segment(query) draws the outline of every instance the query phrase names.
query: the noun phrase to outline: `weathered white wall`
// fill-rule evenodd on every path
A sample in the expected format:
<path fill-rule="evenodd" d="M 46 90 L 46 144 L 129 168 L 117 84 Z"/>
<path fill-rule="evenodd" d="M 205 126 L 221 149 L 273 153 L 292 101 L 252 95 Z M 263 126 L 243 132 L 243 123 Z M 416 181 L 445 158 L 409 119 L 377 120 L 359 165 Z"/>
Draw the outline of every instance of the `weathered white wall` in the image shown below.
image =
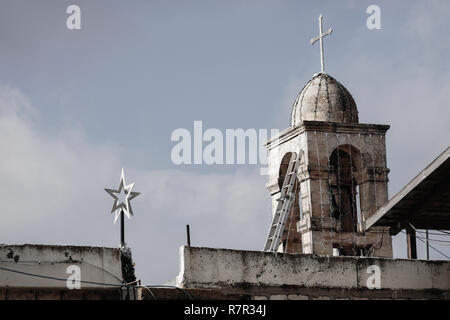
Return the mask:
<path fill-rule="evenodd" d="M 71 275 L 67 272 L 67 268 L 72 265 L 80 267 L 81 281 L 86 281 L 113 284 L 121 284 L 122 277 L 120 255 L 119 250 L 114 248 L 94 247 L 69 246 L 32 245 L 26 244 L 24 245 L 0 245 L 0 287 L 66 287 L 66 282 L 57 280 L 40 278 L 15 272 L 7 271 L 1 268 L 11 269 L 16 271 L 66 279 Z M 82 283 L 80 288 L 95 287 L 112 287 L 96 284 Z"/>
<path fill-rule="evenodd" d="M 379 289 L 437 289 L 450 290 L 450 261 L 427 261 L 398 259 L 320 256 L 299 254 L 295 255 L 279 253 L 275 254 L 262 252 L 204 248 L 196 248 L 184 246 L 180 248 L 180 273 L 177 278 L 177 285 L 186 288 L 211 288 L 249 286 L 279 287 L 284 286 L 343 288 L 372 288 L 371 282 L 377 284 L 367 279 L 373 280 L 376 275 L 370 270 L 379 268 Z"/>

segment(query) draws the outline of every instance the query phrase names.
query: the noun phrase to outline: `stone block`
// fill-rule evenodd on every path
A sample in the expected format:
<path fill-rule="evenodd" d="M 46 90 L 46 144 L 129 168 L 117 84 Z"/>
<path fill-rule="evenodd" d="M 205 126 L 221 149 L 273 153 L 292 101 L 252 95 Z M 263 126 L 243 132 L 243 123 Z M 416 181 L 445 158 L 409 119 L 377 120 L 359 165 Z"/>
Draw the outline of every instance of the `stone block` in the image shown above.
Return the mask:
<path fill-rule="evenodd" d="M 271 295 L 270 298 L 270 300 L 286 300 L 288 299 L 287 295 Z"/>
<path fill-rule="evenodd" d="M 288 301 L 289 300 L 309 300 L 309 297 L 304 295 L 291 295 L 293 294 L 287 296 Z"/>

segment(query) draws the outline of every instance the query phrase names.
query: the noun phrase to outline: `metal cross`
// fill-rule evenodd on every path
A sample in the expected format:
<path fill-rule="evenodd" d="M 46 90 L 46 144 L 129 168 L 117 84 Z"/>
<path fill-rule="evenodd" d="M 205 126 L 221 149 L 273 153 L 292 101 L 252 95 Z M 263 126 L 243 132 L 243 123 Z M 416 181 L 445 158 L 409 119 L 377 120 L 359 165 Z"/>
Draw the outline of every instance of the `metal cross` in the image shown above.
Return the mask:
<path fill-rule="evenodd" d="M 323 42 L 323 38 L 326 36 L 331 34 L 332 33 L 332 29 L 330 27 L 329 30 L 327 32 L 323 33 L 322 28 L 322 22 L 323 18 L 322 14 L 320 14 L 319 19 L 319 28 L 320 32 L 319 36 L 316 37 L 311 39 L 311 44 L 313 44 L 317 41 L 319 40 L 320 42 L 321 63 L 321 72 L 324 73 L 324 61 Z"/>

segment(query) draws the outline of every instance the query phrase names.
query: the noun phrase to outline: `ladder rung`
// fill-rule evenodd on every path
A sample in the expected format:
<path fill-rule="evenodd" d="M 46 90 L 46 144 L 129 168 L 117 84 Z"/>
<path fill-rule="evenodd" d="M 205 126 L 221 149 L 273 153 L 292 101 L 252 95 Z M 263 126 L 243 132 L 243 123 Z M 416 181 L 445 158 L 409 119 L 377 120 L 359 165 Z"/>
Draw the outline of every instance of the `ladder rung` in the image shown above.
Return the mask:
<path fill-rule="evenodd" d="M 290 190 L 296 182 L 295 175 L 297 171 L 298 163 L 299 163 L 298 158 L 293 159 L 295 160 L 290 160 L 288 171 L 285 178 L 283 185 L 281 189 L 281 194 L 277 201 L 281 203 L 274 215 L 267 240 L 264 251 L 275 252 L 283 233 L 285 230 L 286 221 L 290 212 L 295 197 L 294 193 Z"/>

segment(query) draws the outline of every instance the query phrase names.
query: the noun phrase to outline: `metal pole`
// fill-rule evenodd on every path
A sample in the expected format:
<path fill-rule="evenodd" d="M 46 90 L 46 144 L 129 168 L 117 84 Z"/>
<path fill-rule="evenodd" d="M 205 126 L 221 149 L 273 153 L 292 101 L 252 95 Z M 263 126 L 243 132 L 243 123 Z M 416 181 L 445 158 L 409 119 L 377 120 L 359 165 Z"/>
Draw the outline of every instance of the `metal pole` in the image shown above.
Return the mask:
<path fill-rule="evenodd" d="M 429 238 L 428 229 L 426 229 L 426 259 L 429 260 Z"/>
<path fill-rule="evenodd" d="M 191 247 L 189 246 L 191 246 L 190 241 L 190 228 L 189 224 L 186 225 L 187 241 L 187 246 Z"/>
<path fill-rule="evenodd" d="M 414 229 L 410 226 L 408 226 L 406 227 L 407 241 L 408 259 L 417 259 L 417 255 L 416 238 L 416 233 Z"/>
<path fill-rule="evenodd" d="M 122 209 L 120 214 L 121 216 L 121 247 L 125 247 L 125 237 L 124 224 L 125 224 L 124 217 L 124 213 Z"/>

